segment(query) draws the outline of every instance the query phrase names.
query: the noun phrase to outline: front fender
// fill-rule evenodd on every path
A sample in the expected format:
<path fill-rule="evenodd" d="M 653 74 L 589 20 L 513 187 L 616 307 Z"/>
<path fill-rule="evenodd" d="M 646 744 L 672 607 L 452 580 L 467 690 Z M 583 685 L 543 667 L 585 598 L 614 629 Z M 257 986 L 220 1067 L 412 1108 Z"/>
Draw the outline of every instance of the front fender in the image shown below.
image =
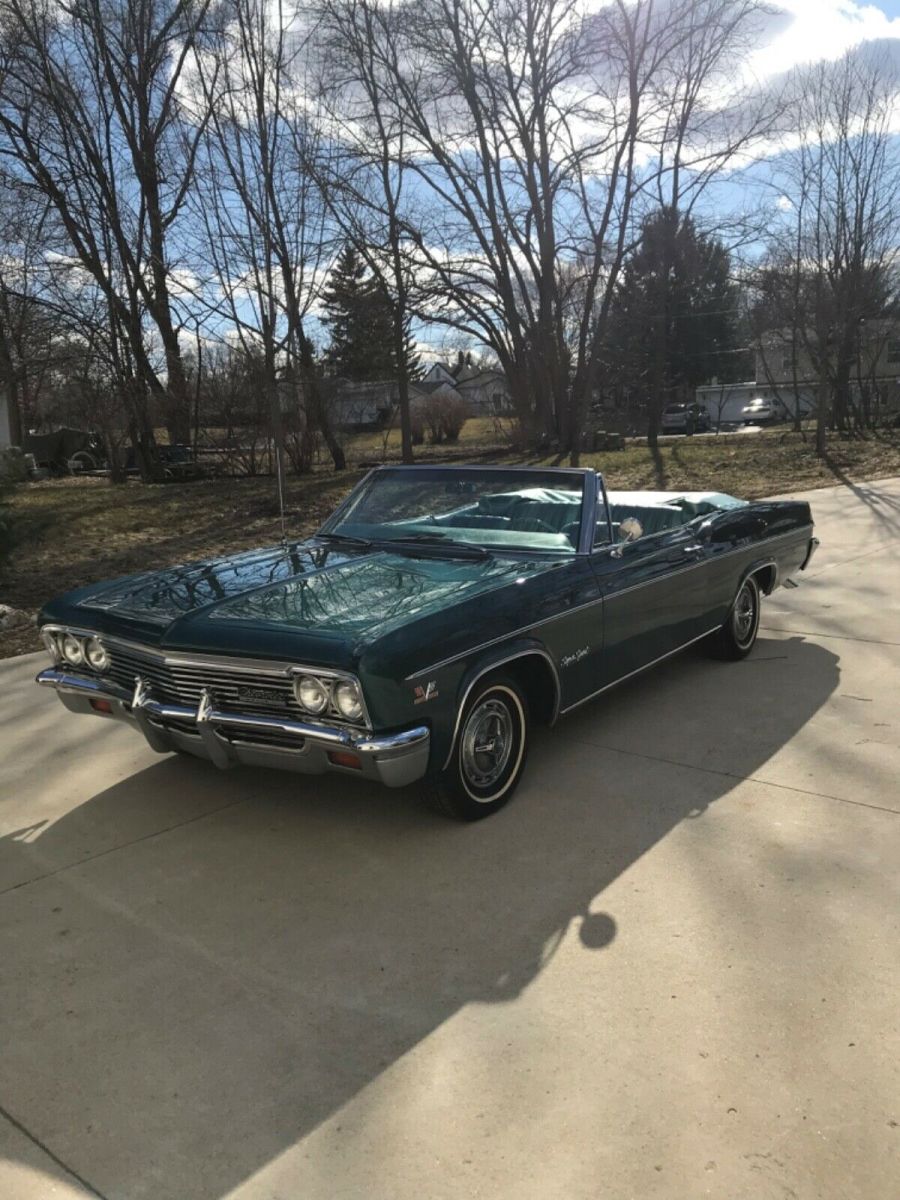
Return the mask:
<path fill-rule="evenodd" d="M 527 636 L 502 645 L 492 647 L 470 663 L 461 676 L 457 688 L 451 727 L 435 731 L 432 763 L 445 768 L 449 765 L 466 703 L 474 688 L 483 677 L 502 667 L 531 658 L 538 659 L 544 664 L 553 682 L 553 693 L 551 715 L 551 724 L 560 712 L 561 689 L 557 665 L 545 645 L 537 638 Z"/>

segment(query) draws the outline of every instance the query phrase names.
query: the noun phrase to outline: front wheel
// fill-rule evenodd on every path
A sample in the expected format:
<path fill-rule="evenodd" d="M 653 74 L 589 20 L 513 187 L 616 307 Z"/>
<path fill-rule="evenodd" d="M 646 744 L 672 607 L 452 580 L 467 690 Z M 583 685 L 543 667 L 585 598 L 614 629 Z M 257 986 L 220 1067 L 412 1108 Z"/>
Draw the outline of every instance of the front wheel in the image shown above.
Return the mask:
<path fill-rule="evenodd" d="M 758 634 L 760 615 L 760 592 L 756 580 L 751 576 L 743 582 L 727 619 L 723 626 L 711 637 L 710 646 L 715 657 L 725 660 L 737 661 L 746 657 L 752 650 Z"/>
<path fill-rule="evenodd" d="M 466 703 L 448 767 L 426 782 L 426 799 L 430 806 L 443 815 L 464 821 L 475 821 L 491 815 L 505 805 L 511 797 L 523 773 L 527 756 L 529 727 L 527 701 L 517 682 L 508 676 L 496 675 L 479 682 Z"/>

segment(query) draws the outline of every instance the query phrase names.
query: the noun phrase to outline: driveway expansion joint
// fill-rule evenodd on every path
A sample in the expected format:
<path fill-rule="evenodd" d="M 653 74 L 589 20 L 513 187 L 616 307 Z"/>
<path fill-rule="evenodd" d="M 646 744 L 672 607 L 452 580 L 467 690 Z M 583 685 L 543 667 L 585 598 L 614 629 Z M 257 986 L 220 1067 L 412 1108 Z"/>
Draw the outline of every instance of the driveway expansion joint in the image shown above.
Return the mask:
<path fill-rule="evenodd" d="M 35 883 L 58 876 L 72 869 L 83 866 L 118 852 L 183 828 L 202 820 L 228 810 L 251 800 L 254 796 L 245 796 L 214 809 L 209 810 L 163 828 L 149 832 L 141 836 L 108 848 L 90 856 L 24 880 L 0 891 L 0 898 L 8 894 Z"/>
<path fill-rule="evenodd" d="M 583 738 L 576 739 L 580 744 L 607 751 L 711 775 L 732 779 L 739 782 L 748 782 L 798 794 L 900 816 L 900 809 L 893 808 L 788 785 L 778 783 L 752 775 L 745 775 L 647 754 L 642 752 L 624 749 L 603 743 L 589 741 Z"/>
<path fill-rule="evenodd" d="M 0 1103 L 0 1116 L 27 1139 L 71 1178 L 99 1200 L 111 1200 L 61 1158 L 46 1144 L 10 1113 L 4 1106 Z"/>
<path fill-rule="evenodd" d="M 900 642 L 855 637 L 844 634 L 830 634 L 819 631 L 813 631 L 781 628 L 761 624 L 760 629 L 770 632 L 784 634 L 793 634 L 802 636 L 854 642 L 877 645 L 892 646 L 900 646 Z"/>

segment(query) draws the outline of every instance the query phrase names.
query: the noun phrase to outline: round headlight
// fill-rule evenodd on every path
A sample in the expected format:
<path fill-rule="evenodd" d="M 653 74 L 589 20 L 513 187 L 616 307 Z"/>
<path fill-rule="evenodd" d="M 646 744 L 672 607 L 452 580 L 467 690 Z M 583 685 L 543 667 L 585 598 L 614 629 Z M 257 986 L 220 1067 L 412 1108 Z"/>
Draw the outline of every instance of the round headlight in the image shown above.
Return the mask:
<path fill-rule="evenodd" d="M 303 675 L 295 682 L 294 689 L 296 698 L 301 707 L 314 715 L 322 713 L 328 706 L 328 693 L 325 687 L 317 678 L 307 675 Z"/>
<path fill-rule="evenodd" d="M 84 644 L 84 655 L 89 665 L 97 672 L 104 672 L 110 667 L 110 658 L 106 650 L 98 638 L 92 637 L 87 640 Z"/>
<path fill-rule="evenodd" d="M 357 721 L 361 718 L 363 713 L 361 696 L 357 683 L 350 681 L 340 681 L 334 689 L 334 700 L 339 713 L 349 720 Z"/>
<path fill-rule="evenodd" d="M 64 634 L 62 641 L 62 652 L 63 656 L 68 663 L 73 666 L 81 665 L 84 661 L 84 656 L 81 643 L 77 638 L 70 634 Z"/>
<path fill-rule="evenodd" d="M 41 631 L 41 638 L 51 658 L 55 662 L 59 662 L 61 657 L 61 653 L 58 641 L 55 635 L 48 631 Z"/>

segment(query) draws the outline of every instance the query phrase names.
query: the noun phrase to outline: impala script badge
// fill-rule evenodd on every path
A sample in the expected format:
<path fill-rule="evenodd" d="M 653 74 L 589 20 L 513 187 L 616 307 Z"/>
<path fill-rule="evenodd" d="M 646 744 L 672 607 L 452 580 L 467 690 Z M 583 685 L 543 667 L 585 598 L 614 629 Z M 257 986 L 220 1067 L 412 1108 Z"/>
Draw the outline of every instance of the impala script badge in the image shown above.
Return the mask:
<path fill-rule="evenodd" d="M 269 703 L 281 706 L 286 706 L 286 697 L 282 692 L 276 689 L 254 686 L 237 686 L 238 700 Z"/>
<path fill-rule="evenodd" d="M 572 653 L 564 656 L 560 660 L 560 666 L 564 668 L 568 667 L 584 659 L 589 654 L 589 647 L 583 647 Z"/>

